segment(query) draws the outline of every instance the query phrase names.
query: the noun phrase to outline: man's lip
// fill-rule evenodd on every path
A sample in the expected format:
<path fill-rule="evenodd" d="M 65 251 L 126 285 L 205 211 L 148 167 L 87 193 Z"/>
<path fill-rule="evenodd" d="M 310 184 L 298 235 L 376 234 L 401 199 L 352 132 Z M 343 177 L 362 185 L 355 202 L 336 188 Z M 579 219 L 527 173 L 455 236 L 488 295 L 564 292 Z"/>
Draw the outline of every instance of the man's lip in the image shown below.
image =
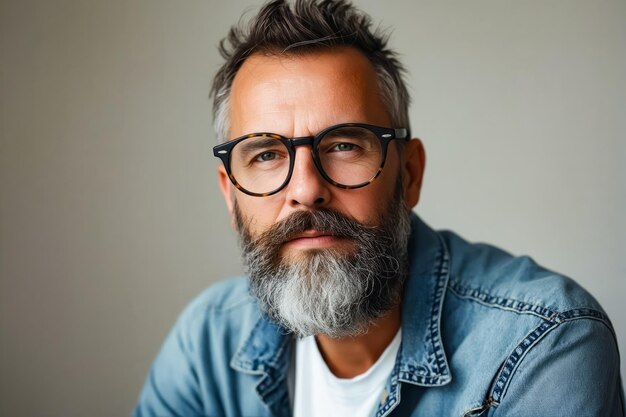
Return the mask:
<path fill-rule="evenodd" d="M 303 238 L 311 238 L 327 236 L 336 236 L 336 235 L 330 232 L 324 231 L 312 230 L 308 230 L 306 231 L 292 236 L 286 241 L 290 241 Z"/>
<path fill-rule="evenodd" d="M 332 231 L 309 230 L 290 236 L 283 244 L 290 247 L 309 248 L 320 248 L 333 246 L 346 241 L 346 237 L 330 232 Z"/>

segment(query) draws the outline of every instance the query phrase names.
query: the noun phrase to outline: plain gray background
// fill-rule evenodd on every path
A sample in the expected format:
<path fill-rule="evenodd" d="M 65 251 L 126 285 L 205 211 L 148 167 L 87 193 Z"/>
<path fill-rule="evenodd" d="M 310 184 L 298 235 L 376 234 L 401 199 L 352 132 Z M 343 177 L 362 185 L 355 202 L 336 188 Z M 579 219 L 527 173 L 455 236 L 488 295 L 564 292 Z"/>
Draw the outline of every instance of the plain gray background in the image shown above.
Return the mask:
<path fill-rule="evenodd" d="M 0 416 L 122 416 L 131 411 L 149 366 L 167 332 L 186 302 L 211 282 L 240 272 L 238 250 L 216 182 L 208 89 L 220 61 L 215 45 L 252 1 L 93 1 L 1 0 L 0 285 Z M 614 321 L 623 353 L 626 349 L 625 286 L 626 264 L 626 2 L 622 0 L 519 0 L 385 1 L 357 1 L 383 26 L 394 28 L 391 44 L 404 56 L 413 98 L 411 112 L 413 133 L 423 139 L 428 156 L 424 190 L 417 212 L 433 227 L 453 229 L 470 240 L 492 242 L 516 254 L 529 254 L 541 263 L 575 278 L 600 300 Z"/>

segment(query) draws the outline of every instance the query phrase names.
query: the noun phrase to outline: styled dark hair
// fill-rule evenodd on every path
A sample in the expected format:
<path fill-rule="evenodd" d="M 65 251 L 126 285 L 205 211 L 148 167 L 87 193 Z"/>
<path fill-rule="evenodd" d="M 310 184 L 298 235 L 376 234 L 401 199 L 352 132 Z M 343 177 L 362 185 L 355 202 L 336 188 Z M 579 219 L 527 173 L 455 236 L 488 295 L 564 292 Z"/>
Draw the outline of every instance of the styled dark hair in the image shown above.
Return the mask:
<path fill-rule="evenodd" d="M 408 107 L 410 99 L 408 91 L 403 79 L 404 68 L 397 57 L 397 53 L 387 47 L 388 35 L 378 28 L 373 31 L 370 17 L 345 0 L 296 0 L 291 4 L 285 0 L 272 0 L 263 5 L 257 14 L 248 22 L 240 22 L 231 28 L 227 36 L 220 42 L 219 50 L 225 61 L 216 74 L 210 94 L 213 99 L 213 115 L 215 132 L 219 143 L 227 141 L 229 102 L 232 83 L 237 72 L 245 60 L 254 53 L 279 54 L 299 54 L 327 48 L 346 46 L 353 47 L 362 52 L 372 64 L 376 73 L 380 96 L 387 109 L 394 127 L 403 127 L 409 129 Z"/>

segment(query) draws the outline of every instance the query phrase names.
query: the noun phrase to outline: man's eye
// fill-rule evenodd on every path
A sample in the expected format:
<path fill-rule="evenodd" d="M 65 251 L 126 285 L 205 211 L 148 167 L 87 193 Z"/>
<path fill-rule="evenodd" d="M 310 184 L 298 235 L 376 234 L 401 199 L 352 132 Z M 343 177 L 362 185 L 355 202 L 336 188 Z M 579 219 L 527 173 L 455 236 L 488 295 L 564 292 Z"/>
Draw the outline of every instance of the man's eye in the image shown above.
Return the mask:
<path fill-rule="evenodd" d="M 350 151 L 354 150 L 356 147 L 356 145 L 351 143 L 338 143 L 330 150 L 334 151 L 338 151 L 341 152 Z"/>
<path fill-rule="evenodd" d="M 269 152 L 264 152 L 258 155 L 255 159 L 255 161 L 260 162 L 264 162 L 273 160 L 277 158 L 277 156 L 276 152 L 271 152 L 267 151 Z"/>

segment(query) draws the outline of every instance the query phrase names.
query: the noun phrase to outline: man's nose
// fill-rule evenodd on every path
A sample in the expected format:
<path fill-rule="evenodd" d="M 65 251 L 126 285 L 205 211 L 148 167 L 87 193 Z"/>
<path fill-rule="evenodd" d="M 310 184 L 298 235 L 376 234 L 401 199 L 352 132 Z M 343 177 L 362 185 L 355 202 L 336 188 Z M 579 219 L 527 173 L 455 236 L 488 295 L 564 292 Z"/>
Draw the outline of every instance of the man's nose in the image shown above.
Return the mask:
<path fill-rule="evenodd" d="M 286 188 L 286 198 L 289 205 L 302 209 L 307 208 L 311 209 L 320 207 L 329 202 L 330 198 L 330 184 L 322 177 L 317 168 L 314 160 L 310 146 L 298 146 L 295 151 L 295 158 L 292 176 Z"/>

